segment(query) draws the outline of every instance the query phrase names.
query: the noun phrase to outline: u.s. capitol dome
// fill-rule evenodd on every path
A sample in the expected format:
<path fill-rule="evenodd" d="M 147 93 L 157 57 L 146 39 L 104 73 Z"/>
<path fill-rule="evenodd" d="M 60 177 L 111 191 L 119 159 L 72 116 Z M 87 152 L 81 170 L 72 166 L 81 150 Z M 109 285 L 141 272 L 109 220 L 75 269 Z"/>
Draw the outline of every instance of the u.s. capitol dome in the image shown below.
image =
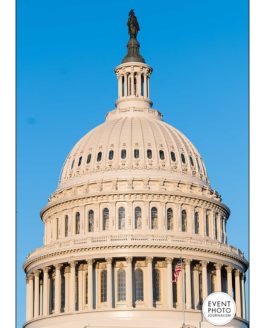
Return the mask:
<path fill-rule="evenodd" d="M 231 295 L 236 303 L 236 316 L 228 327 L 247 327 L 245 299 L 245 274 L 248 264 L 240 250 L 228 244 L 226 226 L 229 215 L 229 208 L 222 203 L 220 195 L 210 186 L 204 162 L 195 146 L 178 130 L 164 121 L 160 112 L 152 108 L 150 97 L 150 78 L 152 70 L 140 54 L 136 35 L 131 32 L 127 54 L 120 65 L 115 68 L 118 81 L 118 97 L 114 111 L 107 113 L 105 122 L 86 134 L 71 150 L 64 163 L 58 186 L 41 213 L 44 229 L 44 245 L 29 254 L 24 265 L 27 281 L 27 308 L 25 328 L 49 327 L 64 328 L 107 327 L 189 327 L 204 328 L 213 326 L 204 320 L 201 312 L 202 302 L 213 291 L 223 291 Z M 176 282 L 172 281 L 176 263 L 184 262 Z"/>

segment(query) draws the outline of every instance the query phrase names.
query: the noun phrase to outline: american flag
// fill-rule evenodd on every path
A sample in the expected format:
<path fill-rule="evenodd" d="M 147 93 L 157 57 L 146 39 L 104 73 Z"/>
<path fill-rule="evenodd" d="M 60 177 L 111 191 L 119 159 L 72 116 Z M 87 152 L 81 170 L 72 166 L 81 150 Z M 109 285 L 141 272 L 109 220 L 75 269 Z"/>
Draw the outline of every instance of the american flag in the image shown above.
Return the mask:
<path fill-rule="evenodd" d="M 174 277 L 173 282 L 175 282 L 176 284 L 179 275 L 183 268 L 183 264 L 182 260 L 179 260 L 176 265 L 175 268 L 175 270 L 173 274 Z"/>

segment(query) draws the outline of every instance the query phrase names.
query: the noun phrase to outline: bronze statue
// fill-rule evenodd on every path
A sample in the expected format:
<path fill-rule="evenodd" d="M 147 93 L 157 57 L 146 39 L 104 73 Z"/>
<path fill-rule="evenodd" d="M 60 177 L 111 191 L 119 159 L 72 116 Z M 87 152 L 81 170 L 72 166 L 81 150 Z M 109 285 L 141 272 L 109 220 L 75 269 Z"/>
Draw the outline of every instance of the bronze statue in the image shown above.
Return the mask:
<path fill-rule="evenodd" d="M 137 19 L 137 18 L 134 13 L 134 11 L 132 8 L 129 13 L 129 16 L 127 24 L 128 26 L 128 32 L 129 34 L 131 39 L 136 39 L 137 37 L 138 32 L 140 29 Z"/>

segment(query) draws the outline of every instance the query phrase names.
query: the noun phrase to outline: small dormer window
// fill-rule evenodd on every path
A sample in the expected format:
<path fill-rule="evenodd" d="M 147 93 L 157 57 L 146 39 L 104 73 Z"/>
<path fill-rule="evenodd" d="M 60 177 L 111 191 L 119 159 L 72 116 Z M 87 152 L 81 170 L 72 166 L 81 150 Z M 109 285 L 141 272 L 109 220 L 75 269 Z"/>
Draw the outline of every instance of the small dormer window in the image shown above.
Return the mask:
<path fill-rule="evenodd" d="M 194 166 L 194 164 L 192 156 L 189 157 L 191 165 L 192 166 Z"/>
<path fill-rule="evenodd" d="M 82 162 L 82 156 L 79 157 L 78 166 L 80 166 Z"/>
<path fill-rule="evenodd" d="M 121 159 L 125 159 L 126 157 L 126 149 L 122 149 L 121 152 Z"/>
<path fill-rule="evenodd" d="M 134 149 L 134 158 L 138 159 L 139 157 L 139 149 Z"/>
<path fill-rule="evenodd" d="M 160 159 L 163 160 L 165 159 L 164 151 L 162 150 L 160 150 L 159 153 Z"/>
<path fill-rule="evenodd" d="M 184 155 L 182 152 L 181 156 L 181 160 L 183 164 L 186 164 L 186 160 Z"/>
<path fill-rule="evenodd" d="M 88 154 L 87 159 L 87 163 L 88 165 L 91 161 L 91 154 Z"/>
<path fill-rule="evenodd" d="M 148 159 L 152 159 L 152 150 L 151 149 L 147 149 L 147 157 Z"/>
<path fill-rule="evenodd" d="M 71 165 L 71 169 L 73 169 L 75 160 L 73 160 Z"/>
<path fill-rule="evenodd" d="M 114 155 L 114 151 L 112 150 L 110 150 L 109 153 L 109 160 L 113 160 Z"/>
<path fill-rule="evenodd" d="M 99 152 L 97 155 L 97 160 L 99 163 L 102 159 L 102 152 Z"/>
<path fill-rule="evenodd" d="M 176 160 L 176 156 L 174 152 L 171 152 L 171 159 L 174 163 Z"/>

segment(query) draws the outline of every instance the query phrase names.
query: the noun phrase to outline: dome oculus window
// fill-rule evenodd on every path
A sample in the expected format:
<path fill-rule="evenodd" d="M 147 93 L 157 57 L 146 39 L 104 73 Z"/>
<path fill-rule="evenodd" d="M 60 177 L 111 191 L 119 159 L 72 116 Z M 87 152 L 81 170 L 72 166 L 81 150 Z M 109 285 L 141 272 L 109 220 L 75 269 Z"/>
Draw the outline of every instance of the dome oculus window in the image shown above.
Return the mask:
<path fill-rule="evenodd" d="M 162 150 L 159 151 L 159 156 L 161 160 L 164 160 L 165 158 L 164 151 Z"/>
<path fill-rule="evenodd" d="M 97 155 L 97 160 L 99 163 L 102 159 L 102 152 L 99 152 Z"/>
<path fill-rule="evenodd" d="M 78 166 L 80 166 L 82 162 L 82 156 L 79 157 Z"/>
<path fill-rule="evenodd" d="M 126 157 L 126 149 L 122 149 L 121 152 L 121 159 L 125 159 Z"/>
<path fill-rule="evenodd" d="M 109 160 L 113 160 L 114 155 L 114 151 L 112 150 L 109 151 L 109 157 L 108 155 Z"/>
<path fill-rule="evenodd" d="M 184 155 L 182 152 L 181 156 L 181 160 L 183 164 L 186 164 L 186 160 Z"/>
<path fill-rule="evenodd" d="M 88 154 L 87 159 L 87 163 L 88 165 L 91 161 L 91 156 L 92 158 L 91 154 Z"/>
<path fill-rule="evenodd" d="M 147 149 L 147 157 L 148 159 L 152 159 L 152 150 L 151 149 Z"/>
<path fill-rule="evenodd" d="M 134 158 L 138 159 L 139 157 L 139 153 L 140 155 L 139 150 L 140 149 L 134 149 Z"/>
<path fill-rule="evenodd" d="M 176 156 L 174 152 L 171 152 L 171 160 L 174 162 L 176 162 Z"/>

